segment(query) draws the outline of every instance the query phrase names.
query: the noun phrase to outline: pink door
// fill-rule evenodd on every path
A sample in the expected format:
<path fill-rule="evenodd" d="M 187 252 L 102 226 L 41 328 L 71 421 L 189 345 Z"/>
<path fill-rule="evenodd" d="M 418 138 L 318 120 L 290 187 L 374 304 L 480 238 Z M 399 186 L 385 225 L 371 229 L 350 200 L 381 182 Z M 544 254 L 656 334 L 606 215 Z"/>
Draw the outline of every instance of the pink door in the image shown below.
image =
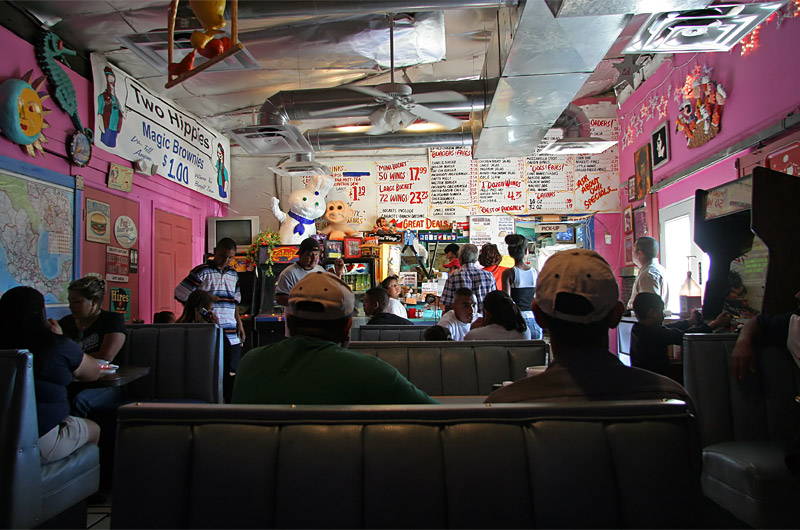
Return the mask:
<path fill-rule="evenodd" d="M 174 290 L 178 283 L 186 276 L 193 266 L 191 262 L 192 248 L 192 220 L 156 209 L 154 219 L 154 269 L 153 312 L 172 311 L 179 317 L 182 311 L 182 305 L 174 299 Z"/>

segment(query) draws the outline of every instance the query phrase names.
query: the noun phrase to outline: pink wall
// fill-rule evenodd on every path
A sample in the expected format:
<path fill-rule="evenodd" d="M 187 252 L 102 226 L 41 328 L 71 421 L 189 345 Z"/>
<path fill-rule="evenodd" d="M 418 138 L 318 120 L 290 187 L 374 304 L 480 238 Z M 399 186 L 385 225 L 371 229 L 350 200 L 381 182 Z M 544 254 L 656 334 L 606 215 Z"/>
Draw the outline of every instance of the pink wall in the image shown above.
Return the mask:
<path fill-rule="evenodd" d="M 202 263 L 205 244 L 205 217 L 226 215 L 226 206 L 203 195 L 173 183 L 159 176 L 147 177 L 135 173 L 132 193 L 128 193 L 106 188 L 106 176 L 111 162 L 130 167 L 131 163 L 94 146 L 92 160 L 86 168 L 79 168 L 70 164 L 66 157 L 66 141 L 75 129 L 69 117 L 58 106 L 52 98 L 46 98 L 43 103 L 54 111 L 46 119 L 52 127 L 45 130 L 47 156 L 33 159 L 4 137 L 0 135 L 0 155 L 14 159 L 25 161 L 64 175 L 83 176 L 86 186 L 120 197 L 137 202 L 139 206 L 139 239 L 136 245 L 139 251 L 138 293 L 134 293 L 133 315 L 150 322 L 152 317 L 153 258 L 152 253 L 153 232 L 152 219 L 155 208 L 188 218 L 192 220 L 192 263 Z M 0 76 L 0 82 L 13 77 L 19 78 L 32 68 L 37 78 L 43 74 L 36 63 L 33 46 L 0 26 L 0 43 L 6 58 Z M 85 127 L 93 128 L 94 124 L 91 114 L 94 108 L 92 86 L 90 81 L 65 68 L 73 83 L 77 96 L 80 117 Z M 88 270 L 100 266 L 94 263 L 81 263 L 79 270 Z M 112 210 L 112 220 L 118 215 Z M 44 88 L 51 89 L 48 82 Z"/>

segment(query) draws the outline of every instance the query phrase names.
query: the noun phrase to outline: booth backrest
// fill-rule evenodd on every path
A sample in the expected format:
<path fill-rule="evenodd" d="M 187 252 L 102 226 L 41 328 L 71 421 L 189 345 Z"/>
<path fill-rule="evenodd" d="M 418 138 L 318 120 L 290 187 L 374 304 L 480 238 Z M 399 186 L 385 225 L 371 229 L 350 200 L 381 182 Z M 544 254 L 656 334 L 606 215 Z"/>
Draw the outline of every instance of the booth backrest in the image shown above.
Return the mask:
<path fill-rule="evenodd" d="M 138 324 L 126 326 L 126 341 L 118 357 L 120 365 L 148 366 L 152 369 L 147 376 L 125 386 L 127 399 L 150 400 L 190 400 L 211 403 L 222 403 L 223 335 L 221 328 L 215 324 Z"/>
<path fill-rule="evenodd" d="M 40 522 L 41 474 L 40 454 L 38 448 L 38 432 L 35 397 L 33 380 L 32 355 L 26 351 L 8 350 L 0 350 L 0 434 L 0 507 L 0 528 L 28 528 Z"/>
<path fill-rule="evenodd" d="M 748 373 L 740 382 L 730 376 L 729 359 L 737 338 L 736 334 L 686 334 L 683 343 L 684 371 L 685 386 L 695 405 L 699 423 L 703 447 L 726 441 L 763 440 L 789 440 L 797 428 L 798 416 L 794 396 L 800 394 L 795 366 L 787 350 L 770 346 L 760 348 L 756 355 L 757 367 L 755 375 Z"/>
<path fill-rule="evenodd" d="M 120 408 L 112 510 L 114 528 L 650 528 L 691 526 L 698 481 L 699 448 L 691 433 L 691 419 L 683 402 L 630 402 L 547 403 L 543 404 L 375 406 L 330 407 L 144 404 Z"/>
<path fill-rule="evenodd" d="M 547 364 L 548 345 L 542 340 L 518 341 L 446 341 L 350 342 L 348 349 L 380 358 L 396 368 L 418 388 L 433 396 L 487 395 L 493 390 L 492 385 L 508 380 L 517 380 L 526 377 L 525 367 Z"/>
<path fill-rule="evenodd" d="M 356 341 L 422 341 L 424 332 L 429 326 L 389 325 L 364 325 L 351 330 L 351 340 Z"/>

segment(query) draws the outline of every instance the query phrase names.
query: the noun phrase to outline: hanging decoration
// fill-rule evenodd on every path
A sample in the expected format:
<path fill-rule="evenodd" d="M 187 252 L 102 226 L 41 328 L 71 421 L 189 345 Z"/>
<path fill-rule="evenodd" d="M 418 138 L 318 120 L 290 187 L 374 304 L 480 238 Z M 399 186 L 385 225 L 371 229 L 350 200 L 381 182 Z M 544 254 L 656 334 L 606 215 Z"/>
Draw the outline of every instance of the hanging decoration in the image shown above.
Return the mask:
<path fill-rule="evenodd" d="M 0 85 L 0 104 L 2 108 L 0 115 L 0 130 L 13 142 L 21 145 L 30 157 L 35 157 L 37 152 L 44 156 L 44 150 L 41 143 L 47 143 L 46 137 L 42 134 L 42 130 L 51 126 L 43 118 L 52 111 L 43 107 L 42 101 L 50 96 L 45 92 L 40 90 L 45 82 L 44 76 L 32 81 L 33 73 L 32 69 L 20 79 L 8 79 Z"/>
<path fill-rule="evenodd" d="M 765 22 L 757 26 L 739 42 L 741 48 L 740 53 L 741 56 L 746 56 L 759 47 L 759 34 L 762 26 L 776 20 L 777 28 L 780 28 L 783 20 L 795 18 L 800 16 L 800 0 L 790 0 L 787 5 L 780 8 L 768 17 Z"/>
<path fill-rule="evenodd" d="M 684 98 L 681 103 L 676 121 L 676 132 L 683 132 L 688 148 L 695 148 L 703 145 L 715 137 L 721 128 L 721 117 L 727 94 L 723 85 L 712 80 L 710 76 L 713 69 L 706 66 L 696 65 L 691 73 L 687 75 L 682 91 Z"/>
<path fill-rule="evenodd" d="M 52 86 L 55 100 L 59 105 L 70 117 L 77 131 L 71 136 L 67 146 L 67 152 L 72 163 L 80 167 L 86 166 L 91 158 L 91 147 L 93 139 L 93 132 L 89 129 L 84 127 L 79 116 L 75 89 L 69 77 L 55 59 L 62 59 L 67 55 L 76 56 L 76 52 L 65 48 L 61 39 L 55 34 L 49 31 L 44 31 L 37 45 L 36 54 L 40 66 Z"/>
<path fill-rule="evenodd" d="M 624 59 L 620 62 L 616 63 L 612 65 L 619 73 L 617 81 L 618 84 L 622 83 L 626 83 L 635 89 L 634 82 L 634 75 L 639 72 L 643 66 L 636 63 L 640 55 L 632 54 L 624 55 Z"/>

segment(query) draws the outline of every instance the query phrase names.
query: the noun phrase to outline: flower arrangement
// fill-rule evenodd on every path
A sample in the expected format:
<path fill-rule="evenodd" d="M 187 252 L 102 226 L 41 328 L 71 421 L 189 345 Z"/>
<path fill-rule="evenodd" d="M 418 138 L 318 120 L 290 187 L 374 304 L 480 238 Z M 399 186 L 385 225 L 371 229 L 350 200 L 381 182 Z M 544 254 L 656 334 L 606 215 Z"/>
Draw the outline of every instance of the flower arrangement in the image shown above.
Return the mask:
<path fill-rule="evenodd" d="M 257 264 L 259 251 L 259 247 L 266 246 L 270 254 L 275 246 L 281 244 L 281 240 L 279 234 L 270 230 L 264 230 L 259 233 L 246 253 L 247 262 L 254 265 Z M 273 276 L 271 261 L 266 261 L 264 271 L 267 276 Z"/>

